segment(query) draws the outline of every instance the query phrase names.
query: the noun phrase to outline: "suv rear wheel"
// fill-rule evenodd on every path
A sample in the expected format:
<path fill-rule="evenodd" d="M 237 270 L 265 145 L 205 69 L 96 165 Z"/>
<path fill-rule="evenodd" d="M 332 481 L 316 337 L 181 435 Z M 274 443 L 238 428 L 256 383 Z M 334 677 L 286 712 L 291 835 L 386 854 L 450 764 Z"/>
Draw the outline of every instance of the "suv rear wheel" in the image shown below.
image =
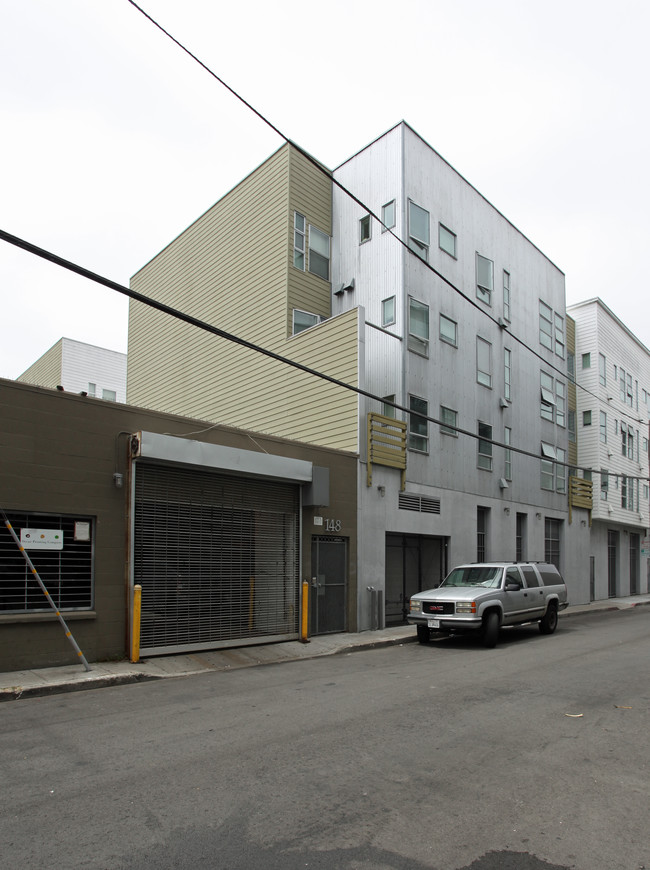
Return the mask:
<path fill-rule="evenodd" d="M 545 614 L 539 622 L 539 629 L 542 634 L 551 634 L 556 630 L 558 622 L 558 613 L 556 604 L 552 602 L 548 606 L 548 608 Z"/>

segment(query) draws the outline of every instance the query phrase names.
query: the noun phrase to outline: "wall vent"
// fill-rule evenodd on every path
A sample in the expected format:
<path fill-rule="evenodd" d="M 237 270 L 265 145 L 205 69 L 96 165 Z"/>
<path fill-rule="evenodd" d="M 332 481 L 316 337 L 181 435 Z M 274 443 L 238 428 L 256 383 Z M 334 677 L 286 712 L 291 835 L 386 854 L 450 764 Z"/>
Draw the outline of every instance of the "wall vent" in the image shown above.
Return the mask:
<path fill-rule="evenodd" d="M 400 493 L 398 505 L 399 509 L 434 514 L 440 514 L 441 510 L 441 504 L 440 499 L 431 498 L 414 494 L 404 493 Z"/>

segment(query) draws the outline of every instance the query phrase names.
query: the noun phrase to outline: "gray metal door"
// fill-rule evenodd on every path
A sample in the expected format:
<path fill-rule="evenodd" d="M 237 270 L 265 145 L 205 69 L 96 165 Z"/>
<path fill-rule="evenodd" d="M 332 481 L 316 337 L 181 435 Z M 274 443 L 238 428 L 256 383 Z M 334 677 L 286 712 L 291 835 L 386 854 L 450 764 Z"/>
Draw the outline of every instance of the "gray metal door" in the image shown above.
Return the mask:
<path fill-rule="evenodd" d="M 444 538 L 392 533 L 386 533 L 385 569 L 385 622 L 388 626 L 404 623 L 407 617 L 410 597 L 420 591 L 432 588 L 438 585 L 446 574 Z"/>
<path fill-rule="evenodd" d="M 640 536 L 636 533 L 630 533 L 629 538 L 629 551 L 630 573 L 630 594 L 639 594 L 639 564 Z"/>
<path fill-rule="evenodd" d="M 136 462 L 133 519 L 133 577 L 142 587 L 141 652 L 147 654 L 245 645 L 263 640 L 284 640 L 299 637 L 299 494 L 297 485 L 221 474 L 208 471 Z"/>
<path fill-rule="evenodd" d="M 608 530 L 608 597 L 616 597 L 617 593 L 617 573 L 618 551 L 618 532 Z"/>
<path fill-rule="evenodd" d="M 347 539 L 342 537 L 312 536 L 312 576 L 310 590 L 311 631 L 314 635 L 346 631 L 347 571 Z"/>

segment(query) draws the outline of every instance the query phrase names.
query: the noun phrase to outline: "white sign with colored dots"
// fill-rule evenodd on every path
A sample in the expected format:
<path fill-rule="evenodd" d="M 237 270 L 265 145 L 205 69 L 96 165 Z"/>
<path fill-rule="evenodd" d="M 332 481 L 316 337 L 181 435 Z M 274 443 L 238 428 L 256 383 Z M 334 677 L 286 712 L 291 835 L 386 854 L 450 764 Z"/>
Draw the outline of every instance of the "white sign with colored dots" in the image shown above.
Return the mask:
<path fill-rule="evenodd" d="M 63 531 L 50 529 L 27 529 L 20 529 L 20 538 L 22 546 L 26 549 L 45 550 L 63 550 Z"/>

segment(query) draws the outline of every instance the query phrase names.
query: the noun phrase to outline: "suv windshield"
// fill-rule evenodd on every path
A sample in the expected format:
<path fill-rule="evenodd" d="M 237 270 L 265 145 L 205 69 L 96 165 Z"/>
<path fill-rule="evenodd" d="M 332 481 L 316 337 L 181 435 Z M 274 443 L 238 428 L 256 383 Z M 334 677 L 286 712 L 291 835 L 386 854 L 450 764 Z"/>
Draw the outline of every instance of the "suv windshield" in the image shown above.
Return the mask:
<path fill-rule="evenodd" d="M 446 577 L 441 586 L 454 587 L 469 587 L 478 586 L 494 588 L 499 588 L 503 570 L 501 567 L 487 566 L 479 567 L 469 566 L 455 569 Z"/>

